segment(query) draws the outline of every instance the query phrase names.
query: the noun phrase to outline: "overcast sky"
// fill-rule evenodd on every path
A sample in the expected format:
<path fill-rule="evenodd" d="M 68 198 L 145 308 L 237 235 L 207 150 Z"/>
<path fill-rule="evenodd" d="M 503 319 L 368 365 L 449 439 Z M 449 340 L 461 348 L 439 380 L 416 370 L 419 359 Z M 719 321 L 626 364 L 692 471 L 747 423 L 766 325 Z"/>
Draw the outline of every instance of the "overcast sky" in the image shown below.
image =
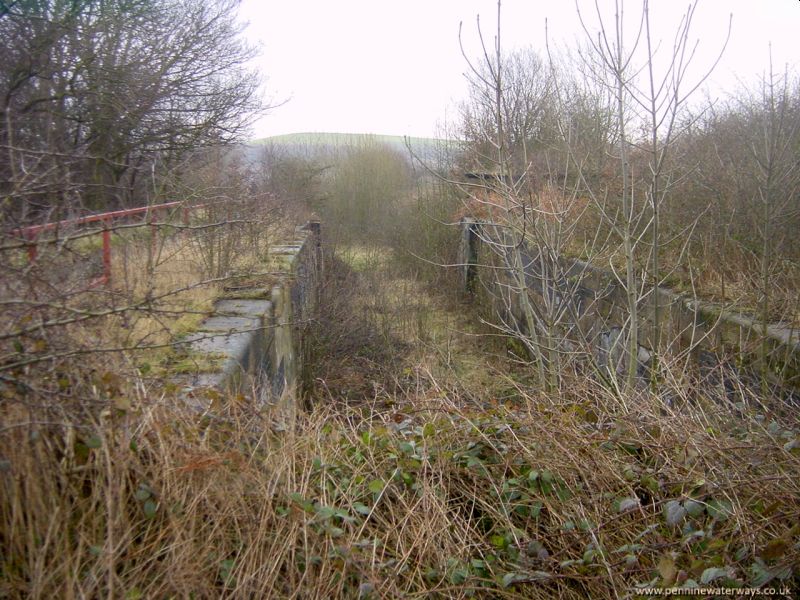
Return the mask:
<path fill-rule="evenodd" d="M 245 36 L 261 46 L 262 54 L 256 64 L 267 80 L 265 90 L 274 100 L 286 102 L 258 122 L 254 131 L 256 137 L 311 131 L 435 136 L 438 124 L 455 115 L 455 105 L 465 94 L 464 75 L 466 66 L 458 44 L 459 22 L 463 22 L 463 39 L 471 56 L 477 51 L 476 15 L 480 15 L 487 42 L 492 43 L 496 25 L 496 0 L 242 0 L 241 18 L 249 23 Z M 733 14 L 731 38 L 722 60 L 709 82 L 712 97 L 734 88 L 738 78 L 750 82 L 767 69 L 770 42 L 775 69 L 800 68 L 800 2 L 796 0 L 699 0 L 690 39 L 700 41 L 696 61 L 699 71 L 712 63 L 724 42 L 729 14 Z M 545 52 L 545 22 L 547 18 L 550 39 L 568 47 L 585 36 L 579 25 L 573 0 L 504 0 L 502 7 L 502 44 L 505 50 L 528 45 Z M 688 0 L 652 0 L 651 14 L 656 37 L 670 47 L 678 20 L 688 5 Z M 578 0 L 590 28 L 598 27 L 593 0 Z M 612 0 L 601 0 L 605 18 L 613 19 Z M 639 10 L 640 2 L 629 0 L 624 6 L 629 15 Z"/>

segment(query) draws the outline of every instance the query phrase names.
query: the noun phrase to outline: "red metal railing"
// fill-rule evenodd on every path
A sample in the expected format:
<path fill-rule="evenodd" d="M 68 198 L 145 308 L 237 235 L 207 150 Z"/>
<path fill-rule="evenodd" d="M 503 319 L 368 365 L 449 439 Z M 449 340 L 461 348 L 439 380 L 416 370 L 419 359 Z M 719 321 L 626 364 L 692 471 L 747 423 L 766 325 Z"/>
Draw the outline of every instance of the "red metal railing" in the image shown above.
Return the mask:
<path fill-rule="evenodd" d="M 71 227 L 95 223 L 102 223 L 103 229 L 101 233 L 103 242 L 102 251 L 103 276 L 92 281 L 91 286 L 102 284 L 110 284 L 112 269 L 111 239 L 112 225 L 114 221 L 144 214 L 147 222 L 151 225 L 154 244 L 156 239 L 157 225 L 154 220 L 159 211 L 181 208 L 183 226 L 189 225 L 189 211 L 194 209 L 208 206 L 208 204 L 189 205 L 180 201 L 161 204 L 113 211 L 20 228 L 12 231 L 12 234 L 22 237 L 26 242 L 29 261 L 33 262 L 37 257 L 38 252 L 37 247 L 39 243 L 55 243 L 59 238 L 38 242 L 41 234 L 48 231 L 56 231 L 62 228 Z"/>

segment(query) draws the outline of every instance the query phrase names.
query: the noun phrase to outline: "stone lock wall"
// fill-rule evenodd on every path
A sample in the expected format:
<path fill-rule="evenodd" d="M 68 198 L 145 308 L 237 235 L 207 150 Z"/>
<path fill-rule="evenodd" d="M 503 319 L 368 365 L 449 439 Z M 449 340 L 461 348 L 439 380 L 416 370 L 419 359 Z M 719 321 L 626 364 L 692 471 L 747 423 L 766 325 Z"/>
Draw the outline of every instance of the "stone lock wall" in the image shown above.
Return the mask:
<path fill-rule="evenodd" d="M 523 265 L 527 298 L 543 314 L 557 314 L 564 350 L 581 352 L 593 356 L 598 366 L 622 373 L 627 363 L 626 348 L 620 337 L 628 315 L 626 290 L 613 274 L 576 259 L 542 256 L 537 248 L 504 244 L 502 227 L 465 217 L 461 222 L 459 261 L 463 288 L 480 299 L 491 312 L 506 322 L 515 322 L 521 330 L 525 330 L 519 285 L 507 266 L 519 257 Z M 661 351 L 674 354 L 688 350 L 700 363 L 716 356 L 735 356 L 737 363 L 749 366 L 752 371 L 760 371 L 761 342 L 766 339 L 768 375 L 772 381 L 792 389 L 800 389 L 800 332 L 787 327 L 768 325 L 765 338 L 762 325 L 754 319 L 663 288 L 645 290 L 637 306 L 640 318 L 637 358 L 640 377 L 647 378 L 652 361 L 655 333 L 654 325 L 655 297 L 659 306 Z M 509 252 L 519 252 L 513 257 L 503 256 Z"/>
<path fill-rule="evenodd" d="M 173 376 L 186 402 L 198 411 L 206 411 L 221 392 L 252 395 L 259 404 L 276 406 L 283 415 L 292 416 L 297 411 L 299 381 L 303 370 L 304 330 L 316 307 L 322 266 L 321 227 L 317 221 L 296 228 L 293 238 L 280 245 L 271 246 L 268 267 L 274 274 L 272 285 L 261 289 L 250 289 L 231 292 L 216 302 L 212 314 L 203 321 L 196 331 L 176 344 L 181 352 L 193 358 L 198 368 Z"/>

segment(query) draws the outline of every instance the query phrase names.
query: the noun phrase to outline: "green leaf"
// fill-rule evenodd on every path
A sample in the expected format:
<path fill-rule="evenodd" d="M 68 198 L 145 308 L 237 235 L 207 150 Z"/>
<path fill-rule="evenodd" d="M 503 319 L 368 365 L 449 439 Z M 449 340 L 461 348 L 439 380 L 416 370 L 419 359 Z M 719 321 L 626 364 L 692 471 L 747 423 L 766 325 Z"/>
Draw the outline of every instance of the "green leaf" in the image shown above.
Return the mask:
<path fill-rule="evenodd" d="M 151 497 L 152 493 L 151 493 L 150 489 L 143 485 L 140 485 L 136 492 L 134 496 L 137 501 L 143 502 L 147 500 Z"/>
<path fill-rule="evenodd" d="M 683 504 L 686 511 L 689 516 L 695 518 L 700 517 L 704 513 L 705 507 L 703 503 L 696 501 L 692 499 L 686 499 Z"/>
<path fill-rule="evenodd" d="M 399 444 L 399 449 L 405 454 L 409 455 L 413 455 L 415 451 L 415 447 L 413 443 L 407 442 L 403 442 Z"/>
<path fill-rule="evenodd" d="M 454 585 L 458 585 L 464 583 L 468 579 L 469 575 L 469 571 L 464 567 L 460 567 L 453 570 L 450 575 L 450 580 Z"/>
<path fill-rule="evenodd" d="M 641 479 L 641 484 L 651 492 L 654 494 L 658 493 L 660 489 L 660 485 L 658 481 L 653 476 L 649 475 L 644 475 Z"/>
<path fill-rule="evenodd" d="M 318 504 L 314 506 L 314 510 L 319 518 L 322 520 L 328 520 L 335 516 L 336 512 L 334 508 Z"/>
<path fill-rule="evenodd" d="M 157 510 L 157 505 L 155 501 L 151 499 L 149 499 L 144 502 L 143 509 L 146 518 L 151 519 L 155 517 Z"/>
<path fill-rule="evenodd" d="M 144 596 L 143 592 L 139 588 L 135 587 L 127 591 L 124 596 L 125 600 L 141 600 Z"/>
<path fill-rule="evenodd" d="M 763 562 L 757 559 L 751 567 L 751 578 L 750 582 L 753 587 L 760 587 L 772 580 L 774 576 L 764 564 Z"/>
<path fill-rule="evenodd" d="M 730 501 L 724 499 L 722 500 L 712 500 L 708 502 L 707 507 L 708 513 L 714 520 L 723 521 L 733 514 L 733 508 Z"/>
<path fill-rule="evenodd" d="M 102 445 L 102 441 L 97 435 L 91 437 L 84 442 L 87 447 L 93 449 L 99 449 Z"/>
<path fill-rule="evenodd" d="M 634 543 L 635 544 L 627 544 L 620 547 L 613 551 L 615 553 L 629 553 L 636 552 L 640 551 L 643 547 L 643 545 Z"/>
<path fill-rule="evenodd" d="M 497 548 L 503 548 L 507 546 L 507 541 L 504 535 L 496 534 L 490 537 L 490 543 Z"/>
<path fill-rule="evenodd" d="M 91 555 L 96 557 L 101 555 L 102 553 L 102 547 L 94 545 L 93 545 L 89 547 L 89 551 Z"/>
<path fill-rule="evenodd" d="M 381 493 L 384 489 L 385 485 L 384 481 L 380 479 L 374 479 L 368 483 L 368 490 L 374 493 L 377 494 Z"/>
<path fill-rule="evenodd" d="M 570 489 L 563 485 L 558 485 L 556 488 L 556 495 L 559 500 L 563 502 L 568 500 L 573 497 Z"/>
<path fill-rule="evenodd" d="M 565 569 L 569 567 L 573 566 L 577 564 L 582 564 L 582 560 L 572 559 L 568 560 L 562 561 L 559 564 L 560 568 Z"/>
<path fill-rule="evenodd" d="M 220 562 L 220 569 L 223 573 L 227 574 L 233 569 L 235 562 L 233 559 L 226 559 Z"/>
<path fill-rule="evenodd" d="M 370 507 L 369 507 L 362 503 L 358 502 L 357 502 L 353 504 L 353 506 L 354 510 L 360 514 L 365 515 L 369 515 L 371 511 Z"/>
<path fill-rule="evenodd" d="M 505 574 L 502 578 L 502 587 L 507 588 L 515 583 L 527 581 L 528 577 L 523 574 L 514 572 L 510 572 Z"/>
<path fill-rule="evenodd" d="M 469 456 L 467 460 L 467 467 L 470 468 L 478 466 L 482 466 L 482 461 L 477 457 Z"/>
<path fill-rule="evenodd" d="M 724 568 L 711 567 L 704 570 L 701 576 L 700 583 L 707 584 L 717 579 L 730 577 L 728 569 Z"/>
<path fill-rule="evenodd" d="M 578 529 L 582 531 L 590 531 L 596 528 L 595 523 L 590 520 L 582 519 L 578 524 Z"/>
<path fill-rule="evenodd" d="M 426 423 L 423 428 L 423 429 L 422 433 L 424 438 L 432 437 L 437 432 L 433 423 Z"/>

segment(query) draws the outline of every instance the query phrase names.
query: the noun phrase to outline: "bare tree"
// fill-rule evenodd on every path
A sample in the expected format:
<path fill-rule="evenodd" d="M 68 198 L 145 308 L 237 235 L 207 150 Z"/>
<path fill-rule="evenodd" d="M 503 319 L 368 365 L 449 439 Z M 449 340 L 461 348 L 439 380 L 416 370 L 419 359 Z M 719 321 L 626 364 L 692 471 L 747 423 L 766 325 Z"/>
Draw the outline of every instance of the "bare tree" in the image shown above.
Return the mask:
<path fill-rule="evenodd" d="M 92 0 L 76 3 L 50 0 L 11 4 L 0 19 L 4 59 L 0 72 L 0 181 L 6 217 L 17 220 L 28 211 L 45 212 L 58 207 L 82 205 L 95 208 L 146 201 L 140 175 L 167 171 L 200 147 L 223 144 L 240 139 L 256 111 L 261 109 L 258 78 L 245 67 L 254 51 L 242 41 L 236 17 L 237 0 L 197 3 L 186 0 Z"/>

